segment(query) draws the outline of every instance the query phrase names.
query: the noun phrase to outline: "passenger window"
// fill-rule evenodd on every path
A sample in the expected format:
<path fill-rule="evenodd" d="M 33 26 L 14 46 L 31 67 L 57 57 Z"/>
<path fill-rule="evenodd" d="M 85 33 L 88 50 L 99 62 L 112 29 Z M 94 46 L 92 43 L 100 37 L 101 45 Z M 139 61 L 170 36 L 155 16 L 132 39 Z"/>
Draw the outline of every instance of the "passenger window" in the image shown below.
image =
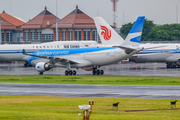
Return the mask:
<path fill-rule="evenodd" d="M 42 47 L 47 48 L 45 46 Z"/>
<path fill-rule="evenodd" d="M 41 46 L 38 47 L 41 48 Z"/>
<path fill-rule="evenodd" d="M 38 48 L 38 46 L 35 47 Z"/>
<path fill-rule="evenodd" d="M 57 48 L 59 48 L 59 45 L 57 45 Z"/>
<path fill-rule="evenodd" d="M 49 46 L 46 47 L 49 48 Z"/>

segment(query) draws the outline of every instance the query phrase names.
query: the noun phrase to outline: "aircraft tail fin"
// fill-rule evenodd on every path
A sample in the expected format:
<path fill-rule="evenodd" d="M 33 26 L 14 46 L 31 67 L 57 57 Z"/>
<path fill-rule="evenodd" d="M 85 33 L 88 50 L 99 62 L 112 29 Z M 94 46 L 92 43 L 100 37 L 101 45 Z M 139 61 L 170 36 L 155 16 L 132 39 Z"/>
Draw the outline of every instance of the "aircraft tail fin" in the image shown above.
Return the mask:
<path fill-rule="evenodd" d="M 124 40 L 111 26 L 101 17 L 95 17 L 93 18 L 97 29 L 97 31 L 99 35 L 100 39 L 102 43 L 102 44 L 107 45 L 113 45 L 111 44 L 116 45 L 114 44 L 118 45 L 121 45 L 124 41 Z"/>
<path fill-rule="evenodd" d="M 131 45 L 135 47 L 138 47 L 140 43 L 141 39 L 142 32 L 145 18 L 145 16 L 142 16 L 138 17 L 132 28 L 129 33 L 125 40 L 122 44 L 122 46 L 126 46 L 129 45 L 127 46 Z"/>

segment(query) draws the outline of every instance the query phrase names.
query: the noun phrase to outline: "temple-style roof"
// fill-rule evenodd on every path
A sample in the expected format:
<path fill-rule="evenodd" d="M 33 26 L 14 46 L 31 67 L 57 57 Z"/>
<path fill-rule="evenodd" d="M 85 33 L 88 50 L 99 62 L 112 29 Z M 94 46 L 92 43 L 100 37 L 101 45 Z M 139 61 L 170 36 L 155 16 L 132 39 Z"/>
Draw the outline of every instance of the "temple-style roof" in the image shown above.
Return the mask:
<path fill-rule="evenodd" d="M 19 19 L 16 17 L 12 16 L 8 14 L 4 11 L 0 14 L 0 20 L 2 21 L 1 25 L 1 29 L 9 29 L 14 30 L 19 29 L 21 25 L 25 24 L 25 22 L 20 19 Z"/>
<path fill-rule="evenodd" d="M 76 9 L 70 13 L 58 22 L 58 28 L 95 28 L 95 24 L 93 19 L 86 14 L 80 10 L 79 11 L 78 6 L 76 6 Z M 54 24 L 50 27 L 53 28 L 57 27 L 56 26 L 56 24 Z"/>
<path fill-rule="evenodd" d="M 56 16 L 52 14 L 52 13 L 47 10 L 47 8 L 46 6 L 44 11 L 43 11 L 31 20 L 30 20 L 21 27 L 23 29 L 35 29 L 48 28 L 53 24 L 55 23 Z M 59 19 L 58 17 L 57 19 Z"/>

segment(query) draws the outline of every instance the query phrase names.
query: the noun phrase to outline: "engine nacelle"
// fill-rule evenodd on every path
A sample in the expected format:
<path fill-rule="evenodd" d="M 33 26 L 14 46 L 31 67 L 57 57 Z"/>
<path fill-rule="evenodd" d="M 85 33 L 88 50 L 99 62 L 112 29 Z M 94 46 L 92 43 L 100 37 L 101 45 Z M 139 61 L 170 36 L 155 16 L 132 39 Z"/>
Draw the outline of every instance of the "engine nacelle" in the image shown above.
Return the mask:
<path fill-rule="evenodd" d="M 40 62 L 38 63 L 37 63 L 35 67 L 38 72 L 42 72 L 50 70 L 52 67 L 50 63 Z"/>

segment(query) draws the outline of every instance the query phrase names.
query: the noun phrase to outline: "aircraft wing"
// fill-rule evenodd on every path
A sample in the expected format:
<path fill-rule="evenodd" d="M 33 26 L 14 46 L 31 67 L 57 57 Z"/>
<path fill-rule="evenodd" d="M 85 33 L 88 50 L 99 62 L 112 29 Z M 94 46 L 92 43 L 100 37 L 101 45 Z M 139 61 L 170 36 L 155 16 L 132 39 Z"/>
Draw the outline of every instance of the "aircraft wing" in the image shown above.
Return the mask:
<path fill-rule="evenodd" d="M 120 45 L 122 46 L 115 46 L 113 47 L 118 47 L 125 50 L 130 51 L 132 51 L 140 49 L 145 50 L 158 48 L 165 47 L 168 45 L 163 45 L 154 47 L 144 48 L 145 47 L 139 48 L 130 46 L 126 46 L 122 45 L 124 46 Z M 177 49 L 172 52 L 174 52 L 180 49 L 178 47 Z"/>
<path fill-rule="evenodd" d="M 77 63 L 81 63 L 81 61 L 75 60 L 70 59 L 62 57 L 55 57 L 43 56 L 31 54 L 26 53 L 24 49 L 23 48 L 23 52 L 21 52 L 25 55 L 36 57 L 38 57 L 44 59 L 48 59 L 50 63 L 54 63 L 54 64 L 58 62 L 64 62 L 62 63 L 68 62 L 73 64 Z"/>
<path fill-rule="evenodd" d="M 168 45 L 162 45 L 160 46 L 153 47 L 145 48 L 143 49 L 145 50 L 158 48 L 165 47 Z"/>

